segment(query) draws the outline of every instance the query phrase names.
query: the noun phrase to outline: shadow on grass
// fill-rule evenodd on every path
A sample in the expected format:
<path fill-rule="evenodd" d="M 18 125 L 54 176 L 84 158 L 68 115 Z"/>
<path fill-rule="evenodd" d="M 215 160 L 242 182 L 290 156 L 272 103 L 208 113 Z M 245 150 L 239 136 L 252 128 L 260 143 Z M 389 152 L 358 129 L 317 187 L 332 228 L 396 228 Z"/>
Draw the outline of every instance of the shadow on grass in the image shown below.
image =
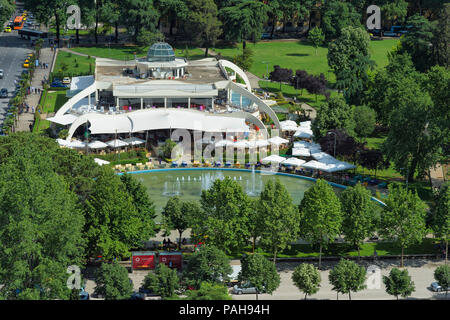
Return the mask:
<path fill-rule="evenodd" d="M 286 56 L 299 57 L 311 56 L 309 55 L 311 54 L 296 53 L 290 53 L 286 54 Z"/>

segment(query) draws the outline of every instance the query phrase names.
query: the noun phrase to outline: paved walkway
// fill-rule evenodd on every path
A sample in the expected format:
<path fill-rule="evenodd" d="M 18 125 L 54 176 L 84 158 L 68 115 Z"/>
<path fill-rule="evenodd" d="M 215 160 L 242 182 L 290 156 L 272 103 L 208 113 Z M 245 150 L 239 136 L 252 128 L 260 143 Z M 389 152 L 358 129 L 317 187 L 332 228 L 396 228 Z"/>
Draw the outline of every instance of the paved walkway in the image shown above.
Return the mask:
<path fill-rule="evenodd" d="M 448 173 L 448 166 L 438 164 L 434 167 L 430 167 L 430 174 L 432 183 L 432 187 L 438 189 L 444 184 L 446 180 L 446 176 Z"/>
<path fill-rule="evenodd" d="M 33 107 L 35 111 L 41 98 L 43 91 L 42 80 L 49 79 L 49 75 L 52 67 L 55 52 L 48 48 L 42 48 L 40 55 L 40 61 L 43 63 L 48 63 L 50 68 L 44 69 L 38 66 L 35 70 L 32 81 L 30 87 L 33 87 L 41 89 L 41 94 L 34 94 L 32 93 L 26 96 L 25 102 L 29 107 L 28 113 L 26 109 L 19 117 L 17 126 L 15 131 L 32 131 L 32 126 L 34 122 L 34 118 Z"/>

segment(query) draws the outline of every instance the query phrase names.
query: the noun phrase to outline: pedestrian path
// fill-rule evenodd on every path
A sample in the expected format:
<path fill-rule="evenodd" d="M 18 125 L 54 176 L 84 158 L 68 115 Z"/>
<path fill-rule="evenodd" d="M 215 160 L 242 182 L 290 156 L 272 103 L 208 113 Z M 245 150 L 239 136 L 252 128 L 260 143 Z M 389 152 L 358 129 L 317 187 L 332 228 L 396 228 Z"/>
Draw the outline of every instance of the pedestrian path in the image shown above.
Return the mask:
<path fill-rule="evenodd" d="M 16 131 L 32 131 L 32 126 L 34 122 L 34 113 L 40 101 L 43 90 L 43 80 L 48 80 L 49 76 L 53 63 L 55 52 L 49 48 L 42 48 L 40 55 L 40 62 L 44 64 L 48 64 L 48 68 L 36 67 L 30 87 L 36 88 L 40 89 L 40 93 L 31 93 L 26 97 L 25 102 L 29 107 L 27 111 L 26 107 L 24 111 L 19 117 Z"/>

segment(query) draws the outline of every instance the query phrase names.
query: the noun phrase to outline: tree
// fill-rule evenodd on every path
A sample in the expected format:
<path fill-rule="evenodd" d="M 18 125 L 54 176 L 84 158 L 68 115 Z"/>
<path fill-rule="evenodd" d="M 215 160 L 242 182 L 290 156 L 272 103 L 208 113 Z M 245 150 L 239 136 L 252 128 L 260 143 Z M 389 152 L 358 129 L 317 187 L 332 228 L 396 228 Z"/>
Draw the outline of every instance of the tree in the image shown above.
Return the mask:
<path fill-rule="evenodd" d="M 306 240 L 310 242 L 319 244 L 319 270 L 321 267 L 321 262 L 322 248 L 335 239 L 341 229 L 342 215 L 340 202 L 331 186 L 325 180 L 318 179 L 314 185 L 304 193 L 304 197 L 299 205 L 300 217 L 300 235 Z"/>
<path fill-rule="evenodd" d="M 267 21 L 268 15 L 267 17 L 268 6 L 262 2 L 254 0 L 232 0 L 228 2 L 227 6 L 219 10 L 219 17 L 222 23 L 223 29 L 223 36 L 225 40 L 232 42 L 243 42 L 243 49 L 246 49 L 246 40 L 252 40 L 256 41 L 260 39 L 263 29 L 263 24 Z"/>
<path fill-rule="evenodd" d="M 68 266 L 73 265 L 83 266 L 83 257 L 85 244 L 82 231 L 84 219 L 77 197 L 69 188 L 64 178 L 55 172 L 55 165 L 51 156 L 52 144 L 51 139 L 27 133 L 20 133 L 0 138 L 0 279 L 1 287 L 0 294 L 6 299 L 32 299 L 41 300 L 68 299 L 71 291 L 67 286 L 68 275 L 66 271 Z M 31 141 L 43 143 L 29 144 L 21 144 L 21 141 Z M 42 148 L 45 143 L 49 143 L 49 150 Z"/>
<path fill-rule="evenodd" d="M 249 200 L 254 203 L 251 206 L 252 210 L 249 211 L 248 219 L 249 223 L 248 226 L 249 234 L 252 239 L 252 253 L 256 253 L 255 252 L 256 239 L 260 237 L 264 227 L 263 220 L 263 215 L 262 217 L 263 212 L 262 210 L 258 210 L 258 199 L 256 198 L 257 199 L 250 198 Z"/>
<path fill-rule="evenodd" d="M 389 168 L 390 164 L 390 162 L 386 160 L 383 154 L 380 150 L 370 149 L 368 150 L 364 150 L 359 153 L 358 159 L 358 163 L 365 168 L 369 169 L 370 170 L 375 170 L 375 177 L 377 174 L 377 170 L 381 170 Z"/>
<path fill-rule="evenodd" d="M 250 70 L 251 67 L 253 63 L 253 58 L 252 60 L 253 54 L 253 50 L 247 47 L 243 48 L 242 54 L 236 55 L 233 62 L 243 70 L 246 71 Z"/>
<path fill-rule="evenodd" d="M 179 280 L 176 269 L 171 269 L 164 264 L 163 263 L 159 263 L 154 272 L 149 272 L 144 279 L 143 285 L 142 286 L 146 289 L 150 290 L 154 293 L 160 295 L 162 299 L 173 297 L 175 295 L 175 291 L 179 288 Z"/>
<path fill-rule="evenodd" d="M 341 97 L 331 97 L 328 102 L 324 103 L 318 111 L 316 117 L 312 123 L 312 130 L 316 141 L 327 135 L 327 132 L 334 129 L 344 129 L 347 134 L 351 136 L 354 136 L 355 121 L 353 108 L 346 103 Z"/>
<path fill-rule="evenodd" d="M 156 24 L 160 16 L 158 12 L 153 5 L 153 0 L 122 0 L 122 6 L 125 10 L 122 16 L 124 17 L 124 24 L 127 26 L 129 33 L 133 35 L 134 42 L 137 42 L 142 31 L 145 30 L 151 32 L 156 32 Z"/>
<path fill-rule="evenodd" d="M 449 67 L 450 63 L 449 41 L 450 37 L 450 23 L 449 25 L 450 17 L 450 4 L 444 4 L 443 8 L 440 11 L 438 17 L 438 22 L 434 24 L 433 32 L 432 49 L 432 54 L 434 63 L 447 68 Z"/>
<path fill-rule="evenodd" d="M 155 6 L 160 14 L 160 20 L 158 24 L 158 28 L 160 25 L 162 17 L 167 17 L 167 19 L 170 24 L 170 28 L 169 32 L 172 37 L 173 33 L 173 28 L 175 27 L 178 20 L 182 21 L 186 18 L 188 13 L 188 9 L 186 3 L 186 1 L 182 0 L 155 0 Z"/>
<path fill-rule="evenodd" d="M 447 263 L 448 257 L 448 243 L 450 235 L 450 184 L 447 183 L 441 187 L 439 192 L 436 194 L 434 203 L 432 207 L 433 220 L 432 221 L 432 227 L 435 234 L 442 238 L 445 242 L 446 247 L 445 252 L 445 263 Z"/>
<path fill-rule="evenodd" d="M 389 21 L 391 26 L 395 24 L 393 22 L 397 20 L 400 25 L 403 25 L 406 17 L 407 16 L 408 2 L 407 2 L 403 0 L 395 0 L 393 1 L 388 1 L 384 4 L 381 7 L 382 16 L 385 22 Z"/>
<path fill-rule="evenodd" d="M 341 259 L 339 263 L 330 271 L 329 276 L 329 280 L 333 287 L 332 289 L 338 293 L 344 294 L 348 294 L 351 301 L 351 292 L 355 292 L 360 291 L 366 288 L 365 282 L 366 278 L 366 272 L 365 268 L 352 261 Z"/>
<path fill-rule="evenodd" d="M 293 73 L 292 69 L 282 68 L 278 65 L 274 65 L 274 71 L 272 71 L 269 75 L 269 79 L 272 81 L 279 82 L 280 84 L 280 90 L 281 92 L 281 88 L 282 82 L 288 83 L 291 82 L 292 77 Z"/>
<path fill-rule="evenodd" d="M 297 236 L 299 231 L 299 214 L 294 205 L 291 197 L 285 186 L 277 179 L 275 183 L 271 181 L 266 182 L 264 189 L 260 195 L 256 210 L 260 211 L 259 215 L 262 219 L 261 223 L 261 237 L 260 244 L 273 254 L 273 261 L 276 263 L 277 253 L 285 249 L 293 241 L 297 240 Z"/>
<path fill-rule="evenodd" d="M 360 259 L 360 247 L 363 243 L 365 238 L 369 237 L 375 230 L 376 226 L 374 207 L 374 205 L 371 199 L 371 192 L 358 183 L 355 187 L 349 187 L 340 194 L 340 198 L 342 206 L 343 217 L 342 226 L 342 231 L 345 237 L 346 242 L 350 243 L 358 249 L 358 259 Z"/>
<path fill-rule="evenodd" d="M 416 192 L 411 192 L 400 186 L 394 186 L 390 184 L 388 196 L 385 202 L 386 206 L 381 217 L 381 225 L 380 232 L 381 236 L 398 244 L 402 248 L 401 257 L 401 267 L 403 267 L 403 261 L 404 249 L 415 243 L 421 243 L 426 233 L 425 226 L 426 207 L 424 203 L 418 196 Z"/>
<path fill-rule="evenodd" d="M 303 92 L 303 91 L 307 86 L 310 79 L 310 75 L 304 70 L 296 70 L 295 76 L 291 79 L 291 83 L 294 87 L 296 89 L 300 89 L 301 91 L 301 96 Z"/>
<path fill-rule="evenodd" d="M 128 276 L 128 272 L 126 268 L 115 262 L 113 263 L 102 263 L 101 267 L 97 270 L 96 275 L 96 286 L 94 292 L 97 295 L 101 295 L 107 300 L 117 300 L 128 299 L 132 295 L 133 291 L 133 285 Z"/>
<path fill-rule="evenodd" d="M 322 29 L 318 28 L 319 27 L 315 27 L 309 31 L 308 36 L 309 41 L 312 43 L 315 48 L 315 55 L 317 55 L 317 48 L 323 43 L 325 39 L 325 35 L 323 34 Z"/>
<path fill-rule="evenodd" d="M 206 282 L 202 282 L 198 290 L 188 290 L 185 292 L 186 296 L 185 300 L 232 300 L 232 298 L 229 294 L 226 286 L 219 284 L 212 283 Z"/>
<path fill-rule="evenodd" d="M 414 283 L 409 275 L 407 270 L 401 270 L 397 268 L 393 268 L 390 272 L 389 276 L 383 276 L 383 281 L 386 287 L 386 292 L 391 295 L 394 295 L 399 300 L 399 295 L 405 298 L 411 295 L 415 290 Z"/>
<path fill-rule="evenodd" d="M 140 225 L 141 229 L 139 232 L 143 239 L 148 239 L 156 235 L 155 231 L 156 227 L 154 220 L 156 218 L 155 207 L 154 203 L 150 198 L 147 191 L 146 187 L 130 174 L 125 174 L 120 176 L 121 181 L 125 186 L 127 192 L 131 198 L 134 205 L 136 209 L 138 214 L 137 216 L 141 221 Z"/>
<path fill-rule="evenodd" d="M 218 179 L 214 182 L 210 189 L 202 191 L 201 200 L 202 213 L 192 226 L 192 232 L 196 240 L 205 242 L 211 244 L 228 253 L 240 250 L 246 245 L 250 235 L 248 228 L 249 222 L 248 218 L 252 203 L 237 182 L 228 177 L 222 180 Z"/>
<path fill-rule="evenodd" d="M 180 249 L 181 247 L 182 233 L 191 225 L 193 217 L 200 214 L 199 213 L 201 209 L 196 201 L 187 202 L 181 201 L 179 197 L 171 197 L 167 202 L 162 212 L 163 219 L 163 223 L 166 227 L 168 231 L 173 230 L 177 230 L 179 233 L 179 240 L 178 245 Z"/>
<path fill-rule="evenodd" d="M 367 138 L 371 134 L 372 134 L 375 128 L 376 120 L 376 112 L 368 106 L 362 105 L 364 106 L 356 106 L 354 110 L 355 122 L 355 133 L 361 138 Z"/>
<path fill-rule="evenodd" d="M 256 288 L 256 300 L 258 300 L 258 293 L 264 292 L 271 294 L 279 287 L 280 283 L 280 277 L 277 271 L 274 263 L 268 260 L 264 256 L 257 254 L 245 255 L 241 260 L 241 271 L 239 274 L 238 278 L 241 283 L 248 282 Z"/>
<path fill-rule="evenodd" d="M 115 257 L 125 257 L 130 255 L 129 250 L 134 247 L 139 247 L 143 241 L 148 241 L 147 235 L 154 231 L 145 229 L 150 226 L 140 214 L 133 202 L 133 198 L 127 193 L 122 191 L 126 188 L 119 178 L 109 169 L 105 167 L 97 178 L 93 193 L 90 196 L 86 201 L 85 215 L 86 219 L 85 232 L 88 242 L 87 254 L 90 256 L 95 255 L 101 255 L 105 259 L 109 260 Z"/>
<path fill-rule="evenodd" d="M 199 288 L 201 283 L 205 281 L 215 283 L 217 283 L 228 280 L 229 276 L 232 272 L 232 269 L 229 263 L 229 260 L 224 252 L 213 246 L 209 245 L 202 245 L 198 251 L 194 252 L 188 260 L 187 265 L 183 273 L 183 277 L 196 288 Z"/>
<path fill-rule="evenodd" d="M 400 39 L 401 43 L 401 49 L 399 53 L 407 52 L 411 57 L 415 67 L 418 71 L 425 72 L 432 66 L 432 52 L 431 45 L 433 38 L 433 23 L 429 22 L 425 17 L 416 14 L 408 19 L 407 24 L 412 26 L 409 31 Z"/>
<path fill-rule="evenodd" d="M 327 40 L 336 39 L 341 35 L 342 30 L 346 27 L 361 27 L 360 16 L 355 10 L 353 6 L 349 3 L 336 0 L 332 0 L 327 2 L 323 7 L 323 14 L 321 26 Z"/>
<path fill-rule="evenodd" d="M 304 87 L 310 94 L 314 94 L 315 95 L 316 103 L 317 101 L 317 95 L 320 94 L 324 95 L 327 99 L 328 100 L 330 95 L 326 92 L 327 86 L 327 82 L 324 75 L 320 74 L 319 76 L 310 75 L 307 80 Z"/>
<path fill-rule="evenodd" d="M 194 41 L 197 45 L 206 47 L 205 53 L 205 57 L 208 57 L 208 49 L 212 46 L 214 46 L 219 35 L 222 33 L 221 28 L 221 23 L 218 17 L 218 12 L 217 7 L 213 0 L 187 0 L 188 13 L 185 21 L 184 22 L 184 27 L 186 35 Z"/>
<path fill-rule="evenodd" d="M 334 129 L 329 131 L 326 135 L 319 139 L 318 142 L 321 146 L 322 151 L 334 155 L 336 152 L 336 156 L 340 156 L 353 162 L 357 161 L 356 160 L 356 156 L 364 147 L 362 143 L 358 143 L 355 139 L 347 134 L 345 130 L 339 129 Z"/>
<path fill-rule="evenodd" d="M 450 286 L 450 266 L 446 264 L 438 267 L 436 269 L 434 273 L 434 278 L 443 289 L 444 287 L 446 294 L 446 298 L 448 293 L 448 289 Z"/>
<path fill-rule="evenodd" d="M 125 18 L 121 14 L 121 7 L 119 1 L 109 0 L 104 0 L 100 9 L 100 20 L 104 22 L 109 25 L 113 25 L 115 29 L 115 35 L 114 39 L 115 43 L 118 43 L 119 33 L 119 23 Z"/>
<path fill-rule="evenodd" d="M 342 29 L 340 36 L 334 41 L 330 43 L 327 57 L 329 66 L 334 72 L 336 76 L 336 87 L 340 90 L 344 90 L 344 95 L 348 103 L 360 105 L 360 98 L 367 85 L 368 79 L 367 72 L 374 66 L 374 62 L 370 58 L 369 46 L 370 40 L 369 34 L 363 28 L 350 26 Z"/>
<path fill-rule="evenodd" d="M 172 152 L 175 147 L 176 146 L 178 145 L 176 144 L 177 143 L 170 139 L 166 139 L 164 146 L 162 147 L 162 151 L 164 158 L 168 159 L 172 159 Z"/>
<path fill-rule="evenodd" d="M 314 265 L 306 263 L 303 263 L 296 267 L 292 275 L 292 280 L 297 288 L 305 294 L 305 301 L 308 295 L 316 294 L 319 291 L 321 279 L 320 273 L 318 269 L 314 267 Z"/>

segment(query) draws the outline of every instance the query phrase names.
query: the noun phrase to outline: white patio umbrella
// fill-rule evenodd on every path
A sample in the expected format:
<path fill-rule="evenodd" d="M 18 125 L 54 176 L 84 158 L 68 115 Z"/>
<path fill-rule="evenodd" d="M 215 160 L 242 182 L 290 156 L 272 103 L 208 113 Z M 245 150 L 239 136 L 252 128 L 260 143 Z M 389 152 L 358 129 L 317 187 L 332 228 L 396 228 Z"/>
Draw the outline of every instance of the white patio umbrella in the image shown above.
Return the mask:
<path fill-rule="evenodd" d="M 263 164 L 272 163 L 278 164 L 286 160 L 286 158 L 276 155 L 271 155 L 261 160 L 261 161 Z"/>
<path fill-rule="evenodd" d="M 297 127 L 297 123 L 295 121 L 289 120 L 284 120 L 286 121 L 281 121 L 280 124 L 282 126 L 293 126 Z"/>
<path fill-rule="evenodd" d="M 94 160 L 97 164 L 101 166 L 104 165 L 110 164 L 110 162 L 108 162 L 108 161 L 97 158 L 94 159 Z"/>
<path fill-rule="evenodd" d="M 271 144 L 278 145 L 285 144 L 289 142 L 289 140 L 284 139 L 278 136 L 274 136 L 276 137 L 273 137 L 267 140 Z"/>
<path fill-rule="evenodd" d="M 60 138 L 56 139 L 56 140 L 60 147 L 61 146 L 67 146 L 68 142 L 69 143 L 68 141 L 64 139 L 59 139 Z"/>
<path fill-rule="evenodd" d="M 256 140 L 255 142 L 255 146 L 258 147 L 266 147 L 270 145 L 270 143 L 266 140 Z"/>
<path fill-rule="evenodd" d="M 92 149 L 99 149 L 108 147 L 109 146 L 105 143 L 101 141 L 95 140 L 88 144 L 88 147 Z"/>
<path fill-rule="evenodd" d="M 296 166 L 294 167 L 300 166 L 305 163 L 306 163 L 306 161 L 296 158 L 292 157 L 292 158 L 287 159 L 280 163 L 283 165 L 287 165 Z"/>
<path fill-rule="evenodd" d="M 281 126 L 281 130 L 284 131 L 297 131 L 298 129 L 298 127 L 296 126 Z"/>
<path fill-rule="evenodd" d="M 86 143 L 78 140 L 72 140 L 74 141 L 70 141 L 66 146 L 70 148 L 82 148 L 86 147 Z"/>
<path fill-rule="evenodd" d="M 300 127 L 304 127 L 311 128 L 311 121 L 303 121 L 305 122 L 300 122 Z"/>
<path fill-rule="evenodd" d="M 292 150 L 292 154 L 293 156 L 310 157 L 310 149 L 304 148 L 293 148 Z"/>
<path fill-rule="evenodd" d="M 297 131 L 295 132 L 294 137 L 299 138 L 310 139 L 314 136 L 312 130 L 306 127 L 299 127 Z"/>
<path fill-rule="evenodd" d="M 293 148 L 305 148 L 309 149 L 311 147 L 311 143 L 304 141 L 298 141 L 294 142 Z"/>
<path fill-rule="evenodd" d="M 130 145 L 135 145 L 144 144 L 145 142 L 145 140 L 140 139 L 136 137 L 133 137 L 125 139 L 121 140 L 129 144 Z"/>
<path fill-rule="evenodd" d="M 117 139 L 116 139 L 106 142 L 107 145 L 113 148 L 117 148 L 121 147 L 128 146 L 128 143 L 124 141 Z"/>
<path fill-rule="evenodd" d="M 241 140 L 239 141 L 238 141 L 234 143 L 234 147 L 239 148 L 248 148 L 252 146 L 252 144 L 245 140 Z"/>

